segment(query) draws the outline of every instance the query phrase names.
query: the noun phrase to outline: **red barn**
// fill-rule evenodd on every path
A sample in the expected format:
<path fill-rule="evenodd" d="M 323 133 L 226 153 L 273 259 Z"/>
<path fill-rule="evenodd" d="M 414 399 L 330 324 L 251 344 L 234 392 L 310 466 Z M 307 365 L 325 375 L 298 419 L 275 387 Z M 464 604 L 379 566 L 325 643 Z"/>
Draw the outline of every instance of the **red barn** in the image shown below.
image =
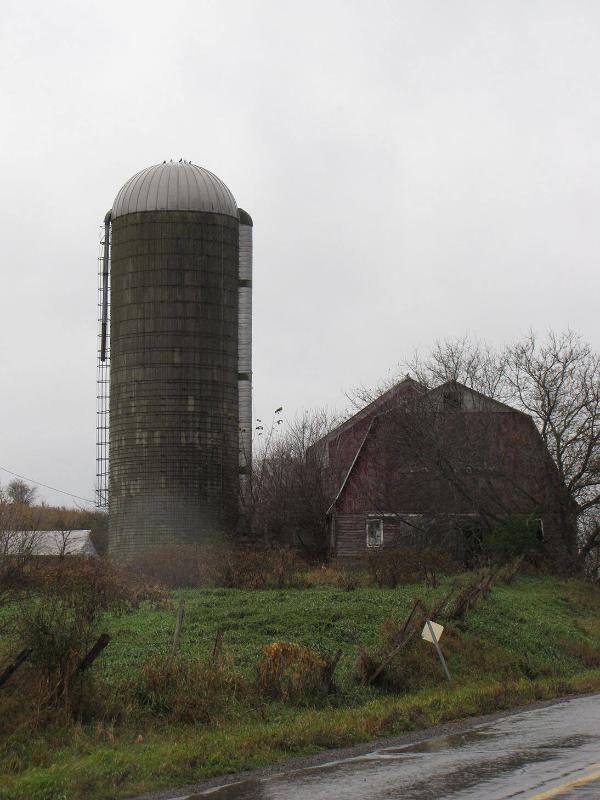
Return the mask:
<path fill-rule="evenodd" d="M 332 559 L 359 562 L 370 552 L 388 548 L 429 546 L 442 547 L 451 556 L 468 564 L 493 538 L 524 536 L 554 557 L 569 546 L 569 534 L 561 518 L 559 497 L 562 489 L 555 467 L 530 416 L 453 381 L 429 390 L 408 377 L 331 432 L 310 448 L 310 456 L 321 460 L 332 501 L 328 513 L 328 552 Z"/>

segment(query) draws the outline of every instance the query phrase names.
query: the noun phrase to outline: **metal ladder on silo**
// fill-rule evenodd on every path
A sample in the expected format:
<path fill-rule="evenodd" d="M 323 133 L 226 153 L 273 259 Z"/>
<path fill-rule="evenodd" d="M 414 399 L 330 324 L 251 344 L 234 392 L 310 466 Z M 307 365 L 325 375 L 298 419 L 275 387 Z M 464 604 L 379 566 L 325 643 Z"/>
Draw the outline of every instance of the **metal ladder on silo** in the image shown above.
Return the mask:
<path fill-rule="evenodd" d="M 98 324 L 96 422 L 96 507 L 108 509 L 109 455 L 109 413 L 110 389 L 109 385 L 110 357 L 110 306 L 109 301 L 110 279 L 110 222 L 106 221 L 101 228 L 100 245 L 98 261 Z"/>

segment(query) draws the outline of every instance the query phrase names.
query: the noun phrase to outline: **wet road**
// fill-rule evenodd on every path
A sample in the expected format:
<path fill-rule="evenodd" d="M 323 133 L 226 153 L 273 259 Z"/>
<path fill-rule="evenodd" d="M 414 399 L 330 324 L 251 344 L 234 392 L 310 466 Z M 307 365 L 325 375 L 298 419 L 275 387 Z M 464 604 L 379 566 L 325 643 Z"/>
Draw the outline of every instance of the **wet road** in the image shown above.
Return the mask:
<path fill-rule="evenodd" d="M 356 756 L 301 769 L 237 781 L 223 778 L 222 784 L 192 794 L 172 796 L 178 800 L 374 800 L 431 800 L 439 798 L 450 800 L 506 800 L 510 798 L 545 800 L 556 797 L 565 800 L 600 800 L 600 694 L 570 700 L 544 707 L 525 711 L 477 725 L 468 730 L 429 738 L 413 744 L 381 748 Z"/>

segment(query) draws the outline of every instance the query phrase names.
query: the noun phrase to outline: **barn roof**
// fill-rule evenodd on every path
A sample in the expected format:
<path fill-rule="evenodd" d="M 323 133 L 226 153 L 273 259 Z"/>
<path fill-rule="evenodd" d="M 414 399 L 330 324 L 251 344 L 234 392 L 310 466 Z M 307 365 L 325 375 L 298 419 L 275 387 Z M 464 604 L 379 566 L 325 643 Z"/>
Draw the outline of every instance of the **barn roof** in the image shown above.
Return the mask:
<path fill-rule="evenodd" d="M 384 392 L 335 428 L 310 447 L 316 447 L 324 445 L 325 443 L 334 439 L 367 417 L 379 413 L 389 406 L 393 405 L 395 400 L 405 395 L 422 395 L 426 394 L 428 390 L 424 386 L 407 375 L 406 377 Z"/>
<path fill-rule="evenodd" d="M 312 446 L 317 448 L 326 444 L 368 416 L 373 416 L 365 434 L 361 438 L 350 464 L 345 472 L 327 513 L 331 513 L 342 495 L 359 460 L 367 442 L 373 433 L 377 421 L 389 413 L 399 409 L 399 405 L 395 406 L 394 401 L 411 394 L 421 400 L 442 401 L 440 411 L 443 409 L 443 400 L 449 391 L 458 391 L 472 399 L 470 408 L 461 408 L 461 412 L 471 413 L 476 411 L 493 415 L 511 412 L 527 418 L 533 424 L 531 418 L 523 412 L 494 399 L 456 381 L 451 380 L 429 390 L 408 376 L 370 403 Z"/>

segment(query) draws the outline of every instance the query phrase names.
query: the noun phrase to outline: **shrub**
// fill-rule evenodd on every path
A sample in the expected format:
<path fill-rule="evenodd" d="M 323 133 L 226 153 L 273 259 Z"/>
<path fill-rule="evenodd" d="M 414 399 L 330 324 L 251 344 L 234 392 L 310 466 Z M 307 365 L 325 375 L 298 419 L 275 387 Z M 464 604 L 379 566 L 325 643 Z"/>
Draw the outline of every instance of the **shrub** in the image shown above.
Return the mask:
<path fill-rule="evenodd" d="M 373 653 L 367 652 L 363 646 L 359 645 L 356 666 L 356 678 L 362 683 L 371 682 L 373 676 L 377 673 L 376 684 L 394 692 L 403 692 L 438 683 L 443 678 L 435 650 L 432 645 L 423 641 L 420 634 L 424 617 L 418 616 L 405 637 L 401 628 L 395 620 L 389 619 L 384 622 L 379 631 L 378 642 Z M 457 640 L 457 633 L 451 629 L 446 629 L 444 636 L 444 647 L 454 648 Z M 398 647 L 404 639 L 404 646 Z"/>
<path fill-rule="evenodd" d="M 173 657 L 157 656 L 143 664 L 141 682 L 137 689 L 136 696 L 140 705 L 155 714 L 166 716 L 175 721 L 208 723 L 213 721 L 229 707 L 246 694 L 246 688 L 239 675 L 234 672 L 228 659 L 222 657 L 206 660 L 201 660 L 178 655 Z"/>
<path fill-rule="evenodd" d="M 405 547 L 403 548 L 388 548 L 369 551 L 367 562 L 367 569 L 372 583 L 381 588 L 394 588 L 400 584 L 413 583 L 423 581 L 428 585 L 437 585 L 436 573 L 449 574 L 460 571 L 459 565 L 439 548 L 429 547 L 425 548 Z"/>
<path fill-rule="evenodd" d="M 132 572 L 104 559 L 70 556 L 66 558 L 37 559 L 29 565 L 27 590 L 34 593 L 62 597 L 67 602 L 77 605 L 83 603 L 100 610 L 122 611 L 128 608 L 136 608 L 144 601 L 155 603 L 167 602 L 168 594 L 164 586 Z"/>
<path fill-rule="evenodd" d="M 367 568 L 372 583 L 381 588 L 395 588 L 400 582 L 408 582 L 414 569 L 412 569 L 409 560 L 413 553 L 408 553 L 404 550 L 389 549 L 384 552 L 384 550 L 369 552 L 367 562 Z"/>
<path fill-rule="evenodd" d="M 520 556 L 504 565 L 498 574 L 498 580 L 507 585 L 511 585 L 522 566 L 524 558 L 524 556 Z"/>
<path fill-rule="evenodd" d="M 297 644 L 282 641 L 274 643 L 265 647 L 257 668 L 257 687 L 260 694 L 265 697 L 300 704 L 321 700 L 333 690 L 333 675 L 340 657 L 339 653 L 332 659 Z"/>
<path fill-rule="evenodd" d="M 295 550 L 287 548 L 274 548 L 244 547 L 229 551 L 221 563 L 220 585 L 230 588 L 241 588 L 256 589 L 272 587 L 281 589 L 294 587 L 300 588 L 305 585 L 302 575 L 306 567 L 306 563 Z"/>
<path fill-rule="evenodd" d="M 399 692 L 405 692 L 431 685 L 441 684 L 445 680 L 434 647 L 423 641 L 420 636 L 416 636 L 386 667 L 381 674 L 381 685 L 390 691 Z M 444 649 L 447 655 L 450 637 L 447 632 L 444 637 Z"/>
<path fill-rule="evenodd" d="M 143 600 L 159 601 L 166 598 L 165 591 L 154 585 L 133 580 L 109 563 L 98 559 L 69 557 L 62 559 L 37 559 L 29 565 L 27 584 L 13 598 L 13 623 L 20 648 L 31 650 L 29 661 L 34 673 L 29 675 L 30 682 L 38 685 L 40 706 L 60 707 L 69 714 L 79 714 L 84 707 L 86 695 L 91 694 L 91 680 L 84 668 L 83 660 L 99 637 L 102 613 L 109 610 L 118 613 L 138 605 Z"/>
<path fill-rule="evenodd" d="M 567 637 L 560 637 L 559 642 L 561 649 L 571 657 L 582 663 L 586 668 L 595 668 L 600 667 L 600 650 L 581 640 L 568 639 Z"/>
<path fill-rule="evenodd" d="M 168 587 L 213 587 L 259 589 L 270 587 L 285 588 L 304 585 L 302 574 L 307 565 L 294 550 L 286 548 L 267 548 L 259 546 L 242 546 L 230 547 L 215 545 L 172 544 L 154 548 L 141 555 L 130 568 L 150 578 L 164 582 Z"/>
<path fill-rule="evenodd" d="M 504 563 L 520 556 L 527 558 L 535 564 L 541 559 L 542 541 L 540 537 L 536 517 L 530 516 L 510 515 L 487 531 L 483 539 L 483 555 L 497 563 Z"/>
<path fill-rule="evenodd" d="M 304 573 L 303 578 L 307 586 L 322 586 L 340 588 L 348 591 L 352 591 L 360 587 L 362 575 L 356 570 L 350 569 L 340 569 L 330 566 L 323 565 L 319 568 L 314 568 L 309 570 Z"/>

